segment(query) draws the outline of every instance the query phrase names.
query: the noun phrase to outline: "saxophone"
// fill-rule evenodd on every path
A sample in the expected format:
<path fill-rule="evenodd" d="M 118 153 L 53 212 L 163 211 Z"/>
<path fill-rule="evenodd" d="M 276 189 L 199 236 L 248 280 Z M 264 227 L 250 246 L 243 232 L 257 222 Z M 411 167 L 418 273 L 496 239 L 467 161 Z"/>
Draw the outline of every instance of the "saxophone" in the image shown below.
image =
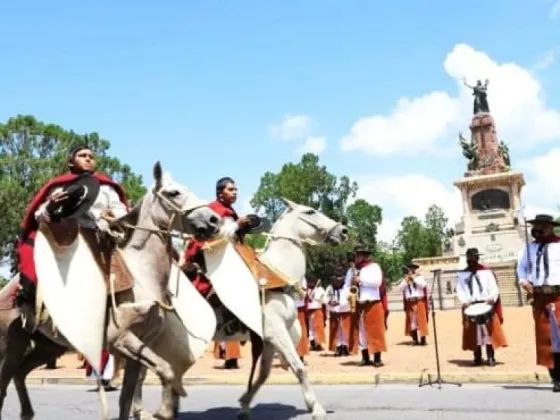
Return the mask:
<path fill-rule="evenodd" d="M 355 285 L 351 285 L 349 290 L 349 294 L 348 299 L 350 305 L 350 309 L 351 313 L 355 313 L 356 312 L 357 302 L 359 295 L 359 287 Z M 356 278 L 359 274 L 354 265 L 352 265 L 352 279 Z"/>

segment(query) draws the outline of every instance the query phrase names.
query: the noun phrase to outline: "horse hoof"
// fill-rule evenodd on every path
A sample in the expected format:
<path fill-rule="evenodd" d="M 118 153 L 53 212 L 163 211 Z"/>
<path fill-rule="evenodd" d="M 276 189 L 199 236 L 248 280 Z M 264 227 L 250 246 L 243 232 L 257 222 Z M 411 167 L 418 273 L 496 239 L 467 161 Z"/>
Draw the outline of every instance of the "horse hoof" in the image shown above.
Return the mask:
<path fill-rule="evenodd" d="M 143 411 L 136 412 L 133 416 L 134 420 L 153 420 L 155 419 L 150 412 L 149 412 L 145 410 L 141 410 Z"/>
<path fill-rule="evenodd" d="M 30 414 L 23 414 L 20 416 L 20 420 L 33 420 L 35 416 L 34 417 L 34 413 Z"/>
<path fill-rule="evenodd" d="M 312 420 L 327 420 L 327 415 L 325 411 L 322 407 L 317 407 L 319 408 L 314 409 L 312 413 Z"/>
<path fill-rule="evenodd" d="M 250 414 L 249 412 L 241 411 L 237 413 L 237 420 L 250 420 Z"/>

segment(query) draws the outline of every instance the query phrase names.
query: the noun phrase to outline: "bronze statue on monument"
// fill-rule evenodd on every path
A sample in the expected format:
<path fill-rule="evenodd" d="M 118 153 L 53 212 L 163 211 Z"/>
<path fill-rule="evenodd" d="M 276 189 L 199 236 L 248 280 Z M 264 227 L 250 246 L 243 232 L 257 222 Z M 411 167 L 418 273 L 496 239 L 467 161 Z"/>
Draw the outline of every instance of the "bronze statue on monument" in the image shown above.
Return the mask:
<path fill-rule="evenodd" d="M 473 114 L 475 115 L 479 113 L 488 113 L 490 112 L 488 100 L 487 95 L 489 80 L 486 78 L 484 86 L 480 80 L 477 81 L 475 86 L 471 86 L 466 82 L 466 78 L 463 78 L 463 82 L 465 86 L 473 90 L 474 101 L 473 104 Z"/>
<path fill-rule="evenodd" d="M 473 111 L 474 114 L 470 125 L 471 135 L 471 141 L 466 140 L 460 132 L 459 135 L 459 143 L 462 149 L 463 155 L 468 161 L 466 176 L 486 175 L 504 172 L 510 170 L 511 163 L 508 146 L 502 141 L 498 141 L 495 123 L 490 113 L 487 95 L 487 91 L 489 82 L 487 78 L 484 85 L 479 79 L 474 87 L 467 84 L 466 79 L 463 78 L 464 85 L 472 89 L 474 98 Z"/>

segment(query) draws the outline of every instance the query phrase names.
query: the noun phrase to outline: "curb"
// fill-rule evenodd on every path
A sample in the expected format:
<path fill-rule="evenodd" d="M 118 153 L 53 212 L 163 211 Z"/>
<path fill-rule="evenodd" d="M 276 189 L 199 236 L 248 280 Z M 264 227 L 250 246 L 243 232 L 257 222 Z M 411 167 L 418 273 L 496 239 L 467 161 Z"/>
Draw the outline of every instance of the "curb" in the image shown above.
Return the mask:
<path fill-rule="evenodd" d="M 424 371 L 416 374 L 406 373 L 352 374 L 309 374 L 309 382 L 314 385 L 353 385 L 406 384 L 413 384 L 417 385 L 421 382 L 426 382 L 430 378 L 434 381 L 437 377 L 436 372 Z M 505 372 L 451 373 L 442 373 L 442 379 L 448 382 L 457 382 L 463 384 L 520 384 L 541 383 L 548 384 L 550 380 L 545 372 Z M 183 378 L 183 385 L 247 385 L 248 374 L 237 374 L 235 375 L 211 375 L 187 377 Z M 28 377 L 26 383 L 30 385 L 91 385 L 95 383 L 92 379 L 81 377 Z M 298 385 L 297 379 L 290 374 L 271 375 L 267 381 L 267 385 Z M 144 385 L 160 385 L 159 379 L 152 375 L 147 375 Z"/>

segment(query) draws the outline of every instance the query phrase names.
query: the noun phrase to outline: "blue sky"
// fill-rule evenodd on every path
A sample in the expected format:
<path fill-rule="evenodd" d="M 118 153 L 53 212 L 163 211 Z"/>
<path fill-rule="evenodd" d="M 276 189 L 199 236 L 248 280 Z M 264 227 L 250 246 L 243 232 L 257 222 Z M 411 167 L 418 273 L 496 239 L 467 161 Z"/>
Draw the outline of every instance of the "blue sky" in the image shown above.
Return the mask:
<path fill-rule="evenodd" d="M 487 56 L 496 63 L 514 63 L 539 83 L 538 100 L 543 102 L 543 109 L 536 105 L 530 82 L 514 72 L 527 87 L 528 98 L 516 110 L 532 107 L 530 124 L 550 127 L 533 145 L 530 135 L 517 136 L 504 110 L 508 97 L 492 97 L 506 78 L 495 74 L 490 86 L 490 106 L 501 110 L 498 129 L 510 134 L 512 161 L 533 174 L 534 183 L 547 174 L 535 173 L 533 158 L 560 159 L 560 151 L 551 158 L 560 136 L 554 121 L 560 108 L 560 73 L 555 59 L 560 50 L 560 16 L 555 16 L 553 0 L 508 0 L 459 2 L 395 0 L 391 2 L 339 0 L 273 1 L 234 0 L 178 1 L 47 1 L 0 2 L 0 46 L 4 63 L 0 68 L 0 121 L 22 112 L 79 132 L 96 131 L 112 142 L 111 151 L 150 181 L 152 165 L 157 158 L 179 179 L 202 197 L 212 198 L 215 179 L 226 175 L 234 177 L 241 188 L 241 208 L 258 186 L 259 178 L 267 170 L 277 171 L 283 163 L 299 159 L 298 150 L 309 136 L 324 138 L 326 147 L 319 156 L 329 169 L 339 175 L 346 174 L 371 185 L 361 195 L 385 207 L 386 219 L 384 235 L 390 237 L 402 217 L 410 213 L 421 214 L 429 201 L 454 200 L 453 183 L 466 167 L 456 143 L 457 124 L 467 131 L 469 112 L 449 116 L 442 130 L 429 130 L 438 125 L 440 108 L 430 106 L 430 92 L 441 91 L 450 97 L 442 102 L 470 108 L 469 95 L 448 72 L 487 77 L 472 57 Z M 395 125 L 375 129 L 371 136 L 400 139 L 400 145 L 380 153 L 372 143 L 351 150 L 341 151 L 340 141 L 361 117 L 390 118 L 402 97 L 426 99 L 416 118 L 408 119 L 402 109 L 400 122 L 409 131 L 395 135 Z M 281 140 L 269 128 L 294 115 L 307 116 L 309 123 L 300 129 L 300 138 Z M 410 196 L 432 181 L 444 188 L 428 200 Z M 413 147 L 415 124 L 427 125 L 423 146 Z M 536 192 L 527 199 L 536 208 L 549 208 L 556 202 L 541 200 Z M 447 72 L 443 62 L 459 43 L 473 49 L 457 51 Z M 545 125 L 537 114 L 548 111 Z M 446 209 L 457 205 L 440 202 Z M 404 204 L 420 200 L 418 205 Z M 394 189 L 404 185 L 401 193 Z"/>

